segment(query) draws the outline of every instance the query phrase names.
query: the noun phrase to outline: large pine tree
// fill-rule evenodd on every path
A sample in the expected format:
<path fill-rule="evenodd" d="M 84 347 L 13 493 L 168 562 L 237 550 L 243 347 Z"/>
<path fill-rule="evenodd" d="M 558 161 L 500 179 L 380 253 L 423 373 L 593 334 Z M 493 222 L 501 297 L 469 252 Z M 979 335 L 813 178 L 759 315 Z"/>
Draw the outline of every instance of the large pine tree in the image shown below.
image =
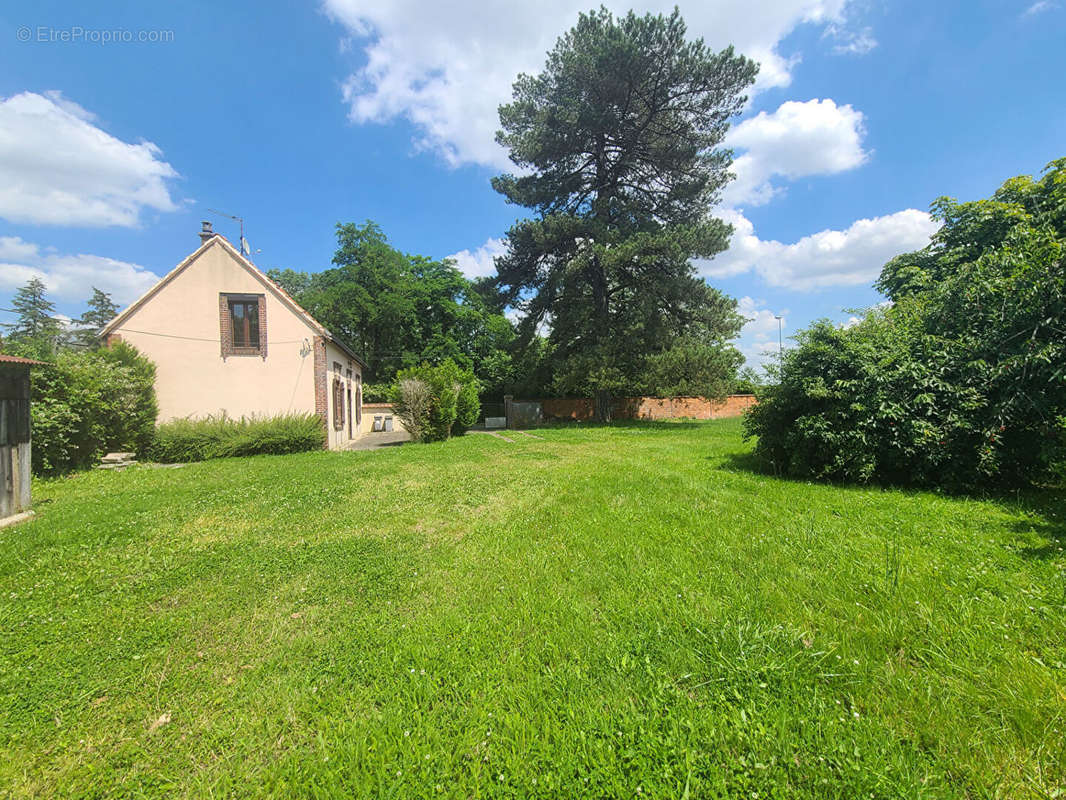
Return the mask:
<path fill-rule="evenodd" d="M 731 228 L 710 213 L 730 175 L 731 154 L 720 147 L 731 118 L 740 111 L 759 67 L 729 48 L 715 54 L 699 39 L 689 42 L 681 15 L 628 15 L 618 20 L 604 10 L 581 15 L 576 26 L 558 40 L 539 76 L 520 75 L 513 88 L 513 102 L 500 108 L 501 131 L 496 135 L 519 170 L 493 179 L 493 187 L 511 202 L 534 210 L 536 218 L 517 222 L 508 233 L 509 250 L 497 262 L 497 285 L 507 302 L 525 312 L 524 331 L 528 339 L 548 324 L 557 390 L 596 393 L 598 418 L 609 416 L 609 393 L 640 386 L 647 359 L 677 346 L 723 349 L 743 324 L 734 301 L 699 280 L 689 260 L 710 257 L 727 248 Z"/>
<path fill-rule="evenodd" d="M 61 325 L 55 317 L 55 305 L 47 299 L 45 285 L 39 278 L 32 278 L 28 283 L 17 290 L 12 300 L 12 310 L 16 316 L 15 322 L 7 326 L 9 349 L 17 354 L 39 358 L 47 358 L 53 355 L 58 345 L 61 334 Z"/>
<path fill-rule="evenodd" d="M 93 295 L 87 302 L 87 310 L 76 320 L 77 330 L 74 335 L 77 343 L 90 349 L 96 349 L 102 345 L 99 334 L 103 327 L 117 315 L 119 308 L 113 301 L 110 294 L 92 286 Z"/>

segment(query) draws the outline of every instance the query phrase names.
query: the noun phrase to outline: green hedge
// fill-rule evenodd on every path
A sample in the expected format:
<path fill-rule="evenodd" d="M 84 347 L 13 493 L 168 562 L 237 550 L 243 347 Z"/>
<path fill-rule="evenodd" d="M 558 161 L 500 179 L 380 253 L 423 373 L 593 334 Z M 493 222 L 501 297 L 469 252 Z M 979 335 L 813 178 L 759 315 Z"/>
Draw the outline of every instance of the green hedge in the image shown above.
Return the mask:
<path fill-rule="evenodd" d="M 131 346 L 121 342 L 111 347 L 94 351 L 65 351 L 58 354 L 53 364 L 32 370 L 32 469 L 36 475 L 56 475 L 92 466 L 108 451 L 133 451 L 143 456 L 152 441 L 157 410 L 154 388 L 155 365 Z"/>
<path fill-rule="evenodd" d="M 199 461 L 216 458 L 269 454 L 284 454 L 323 449 L 327 442 L 325 429 L 320 418 L 314 414 L 288 414 L 265 418 L 255 417 L 236 420 L 225 416 L 196 419 L 182 419 L 162 424 L 157 428 L 151 454 L 156 461 L 171 463 Z"/>
<path fill-rule="evenodd" d="M 885 266 L 877 286 L 891 295 L 892 306 L 870 312 L 860 323 L 843 330 L 824 320 L 795 336 L 798 346 L 787 351 L 776 371 L 777 382 L 762 392 L 759 404 L 747 413 L 746 431 L 758 439 L 754 453 L 775 470 L 794 477 L 912 485 L 956 490 L 1001 489 L 1063 480 L 1066 454 L 1066 158 L 1052 164 L 1040 182 L 1025 177 L 1008 180 L 990 200 L 960 203 L 944 197 L 933 206 L 943 226 L 926 249 L 898 257 Z"/>

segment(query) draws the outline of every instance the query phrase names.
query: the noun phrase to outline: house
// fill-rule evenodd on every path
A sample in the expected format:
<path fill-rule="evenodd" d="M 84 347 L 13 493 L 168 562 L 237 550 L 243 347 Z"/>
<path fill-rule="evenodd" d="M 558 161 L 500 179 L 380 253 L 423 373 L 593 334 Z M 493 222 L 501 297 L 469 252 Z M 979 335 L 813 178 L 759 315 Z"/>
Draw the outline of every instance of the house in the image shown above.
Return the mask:
<path fill-rule="evenodd" d="M 220 235 L 204 221 L 200 245 L 157 284 L 104 327 L 100 335 L 109 343 L 120 340 L 130 343 L 155 363 L 159 422 L 224 414 L 234 418 L 301 412 L 317 413 L 325 423 L 330 449 L 341 449 L 360 435 L 363 361 Z"/>
<path fill-rule="evenodd" d="M 0 527 L 17 522 L 31 515 L 31 459 L 30 368 L 42 362 L 18 357 L 0 354 Z"/>

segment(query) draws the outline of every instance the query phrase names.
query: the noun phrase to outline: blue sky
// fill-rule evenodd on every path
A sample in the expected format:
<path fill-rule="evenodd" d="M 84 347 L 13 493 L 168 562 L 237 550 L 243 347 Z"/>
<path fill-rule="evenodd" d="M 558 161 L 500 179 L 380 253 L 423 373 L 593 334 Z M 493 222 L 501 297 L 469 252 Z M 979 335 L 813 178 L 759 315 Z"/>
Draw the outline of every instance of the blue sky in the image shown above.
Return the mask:
<path fill-rule="evenodd" d="M 76 316 L 94 284 L 128 303 L 196 246 L 200 219 L 236 240 L 236 224 L 206 213 L 210 207 L 242 215 L 258 266 L 318 270 L 330 266 L 336 221 L 376 220 L 401 249 L 437 257 L 454 255 L 468 274 L 485 274 L 519 208 L 506 206 L 488 184 L 507 162 L 492 140 L 496 112 L 518 70 L 537 70 L 554 39 L 592 5 L 561 0 L 516 3 L 328 0 L 322 4 L 96 3 L 84 10 L 48 2 L 0 12 L 0 304 L 33 274 L 45 279 L 61 312 Z M 738 176 L 719 210 L 738 229 L 729 253 L 697 266 L 710 282 L 738 298 L 751 318 L 740 344 L 754 363 L 777 341 L 775 314 L 784 314 L 786 335 L 823 315 L 845 321 L 848 309 L 879 302 L 869 283 L 890 255 L 922 246 L 935 227 L 924 211 L 942 193 L 965 199 L 985 196 L 1010 175 L 1032 173 L 1066 152 L 1066 110 L 1060 84 L 1066 69 L 1066 1 L 894 2 L 871 0 L 705 0 L 679 4 L 691 31 L 717 48 L 732 43 L 764 65 L 747 110 L 730 135 Z M 670 3 L 634 6 L 638 10 L 668 10 Z"/>

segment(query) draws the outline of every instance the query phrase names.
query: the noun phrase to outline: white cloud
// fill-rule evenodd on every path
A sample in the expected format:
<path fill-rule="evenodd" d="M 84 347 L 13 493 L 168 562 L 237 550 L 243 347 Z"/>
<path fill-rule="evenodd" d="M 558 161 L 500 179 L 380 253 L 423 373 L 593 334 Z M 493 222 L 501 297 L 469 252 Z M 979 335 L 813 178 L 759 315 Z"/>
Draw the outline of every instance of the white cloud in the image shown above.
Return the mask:
<path fill-rule="evenodd" d="M 44 281 L 51 299 L 72 302 L 82 302 L 88 299 L 94 286 L 111 294 L 115 302 L 121 306 L 131 303 L 159 280 L 159 276 L 139 265 L 99 256 L 84 254 L 62 254 L 15 237 L 0 237 L 0 292 L 12 293 L 34 277 Z"/>
<path fill-rule="evenodd" d="M 724 208 L 717 213 L 735 227 L 729 250 L 712 260 L 695 262 L 705 277 L 721 278 L 753 271 L 770 285 L 798 290 L 867 284 L 877 277 L 883 264 L 895 255 L 924 247 L 938 226 L 926 212 L 910 209 L 853 223 L 845 230 L 822 230 L 790 244 L 758 238 L 751 222 L 744 215 L 741 207 L 765 204 L 784 191 L 773 179 L 793 180 L 807 176 L 837 174 L 863 165 L 871 155 L 863 148 L 864 115 L 849 105 L 837 105 L 832 99 L 813 99 L 806 102 L 787 101 L 772 113 L 762 112 L 732 129 L 726 143 L 740 152 L 732 167 L 738 178 L 723 193 Z"/>
<path fill-rule="evenodd" d="M 119 140 L 93 124 L 94 115 L 55 91 L 40 94 L 25 92 L 0 100 L 0 217 L 15 223 L 81 226 L 136 226 L 144 209 L 167 211 L 176 209 L 166 182 L 178 174 L 162 157 L 159 148 L 151 142 L 132 144 Z"/>
<path fill-rule="evenodd" d="M 939 226 L 925 211 L 908 209 L 888 215 L 855 221 L 845 230 L 826 230 L 804 237 L 792 244 L 760 239 L 755 233 L 752 223 L 738 211 L 726 211 L 721 215 L 735 227 L 729 250 L 712 260 L 695 262 L 697 267 L 706 277 L 719 278 L 754 271 L 770 285 L 800 290 L 867 284 L 876 278 L 885 262 L 896 255 L 924 247 Z"/>
<path fill-rule="evenodd" d="M 342 45 L 361 47 L 367 63 L 344 82 L 342 91 L 353 121 L 360 123 L 407 119 L 420 131 L 414 145 L 437 153 L 454 166 L 473 162 L 498 168 L 510 166 L 505 153 L 492 138 L 498 126 L 497 107 L 511 98 L 511 85 L 519 72 L 539 72 L 549 48 L 591 5 L 577 0 L 544 0 L 538 3 L 516 3 L 509 0 L 486 0 L 428 4 L 418 0 L 324 0 L 323 10 L 346 29 Z M 717 0 L 713 2 L 683 2 L 680 6 L 691 36 L 701 36 L 715 49 L 731 44 L 763 65 L 755 89 L 788 86 L 797 57 L 779 53 L 779 43 L 800 25 L 834 25 L 837 31 L 847 30 L 844 12 L 849 0 Z M 655 0 L 642 9 L 670 13 L 675 0 Z M 613 0 L 605 4 L 616 13 L 626 13 L 631 4 Z"/>
<path fill-rule="evenodd" d="M 1040 14 L 1044 12 L 1054 10 L 1060 7 L 1058 3 L 1051 0 L 1039 0 L 1028 7 L 1022 14 L 1022 18 L 1029 18 Z"/>
<path fill-rule="evenodd" d="M 0 237 L 0 262 L 25 260 L 37 258 L 39 253 L 39 246 L 35 244 L 23 241 L 20 237 Z"/>
<path fill-rule="evenodd" d="M 748 320 L 742 329 L 736 345 L 746 359 L 749 366 L 761 367 L 768 363 L 778 352 L 788 332 L 787 318 L 789 313 L 787 309 L 776 312 L 764 306 L 764 301 L 745 296 L 738 301 L 738 311 Z"/>
<path fill-rule="evenodd" d="M 850 29 L 836 24 L 832 24 L 826 27 L 825 37 L 837 41 L 833 48 L 833 52 L 839 55 L 865 55 L 877 47 L 878 43 L 874 37 L 871 28 Z"/>
<path fill-rule="evenodd" d="M 490 237 L 486 242 L 475 250 L 464 249 L 447 257 L 456 261 L 457 266 L 466 277 L 472 279 L 494 275 L 496 272 L 494 262 L 495 257 L 502 255 L 507 251 L 507 244 L 503 239 Z"/>
<path fill-rule="evenodd" d="M 862 142 L 865 131 L 863 114 L 849 105 L 838 106 L 832 99 L 813 99 L 805 102 L 787 101 L 772 113 L 762 112 L 745 120 L 731 130 L 726 139 L 726 145 L 743 153 L 737 156 L 732 168 L 737 177 L 723 192 L 723 201 L 728 206 L 763 205 L 782 189 L 773 185 L 772 177 L 779 176 L 792 180 L 803 177 L 838 173 L 863 165 L 870 155 L 863 149 Z"/>

